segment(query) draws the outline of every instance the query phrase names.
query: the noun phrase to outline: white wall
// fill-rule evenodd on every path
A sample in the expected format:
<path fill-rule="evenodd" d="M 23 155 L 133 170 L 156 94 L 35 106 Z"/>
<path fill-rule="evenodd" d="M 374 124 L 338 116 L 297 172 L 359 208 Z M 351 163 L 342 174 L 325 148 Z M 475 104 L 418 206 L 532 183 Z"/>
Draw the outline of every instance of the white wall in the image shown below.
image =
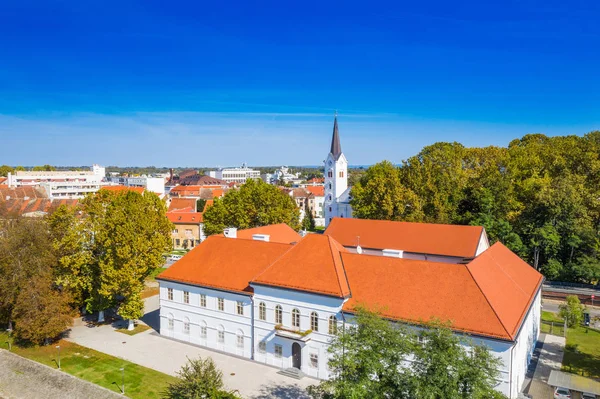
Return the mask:
<path fill-rule="evenodd" d="M 252 350 L 252 304 L 250 296 L 203 288 L 160 280 L 160 334 L 169 337 L 244 357 L 251 358 Z M 225 333 L 225 343 L 218 342 L 218 330 L 221 325 Z M 244 348 L 237 347 L 237 335 L 241 332 L 244 337 Z M 236 312 L 237 301 L 243 302 L 244 314 L 239 316 Z M 219 297 L 224 298 L 225 311 L 218 311 L 217 302 Z M 207 339 L 201 338 L 201 327 L 206 322 L 207 332 Z M 200 307 L 200 294 L 206 294 L 206 308 Z M 187 335 L 184 330 L 185 317 L 189 319 L 190 331 Z M 189 304 L 184 303 L 184 290 L 189 292 Z M 173 288 L 173 300 L 168 300 L 168 288 Z M 171 316 L 174 321 L 174 328 L 170 330 L 168 321 Z"/>
<path fill-rule="evenodd" d="M 343 299 L 255 285 L 254 305 L 255 323 L 255 360 L 264 363 L 277 367 L 286 368 L 292 367 L 292 355 L 291 350 L 293 342 L 298 342 L 301 347 L 301 370 L 306 374 L 317 378 L 326 379 L 329 375 L 327 367 L 328 357 L 327 349 L 331 338 L 328 332 L 329 322 L 329 317 L 335 315 L 340 325 L 342 319 L 340 311 L 344 301 Z M 310 341 L 302 342 L 297 340 L 276 336 L 275 323 L 275 305 L 280 305 L 283 310 L 283 327 L 292 329 L 291 314 L 293 309 L 298 309 L 301 315 L 300 320 L 300 331 L 305 331 L 311 329 L 311 322 L 310 317 L 312 312 L 318 312 L 318 331 L 314 331 L 309 335 Z M 259 320 L 259 306 L 262 301 L 266 304 L 266 321 Z M 283 355 L 280 359 L 275 356 L 274 350 L 275 344 L 282 345 Z M 311 354 L 318 354 L 318 368 L 311 366 L 310 359 Z M 266 353 L 260 353 L 258 349 L 260 341 L 266 342 Z"/>
<path fill-rule="evenodd" d="M 486 231 L 483 229 L 478 245 L 475 256 L 479 255 L 487 249 L 489 248 L 489 240 L 488 240 Z"/>

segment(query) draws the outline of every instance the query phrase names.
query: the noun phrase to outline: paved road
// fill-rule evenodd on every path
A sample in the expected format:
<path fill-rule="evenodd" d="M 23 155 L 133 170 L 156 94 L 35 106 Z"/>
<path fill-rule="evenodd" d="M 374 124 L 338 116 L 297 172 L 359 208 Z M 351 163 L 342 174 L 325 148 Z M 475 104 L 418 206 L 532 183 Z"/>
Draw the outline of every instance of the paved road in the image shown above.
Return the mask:
<path fill-rule="evenodd" d="M 244 398 L 261 399 L 273 398 L 288 399 L 301 399 L 308 398 L 304 389 L 309 385 L 318 384 L 318 380 L 306 377 L 301 380 L 296 380 L 277 374 L 279 370 L 262 364 L 212 351 L 207 349 L 173 340 L 160 336 L 153 329 L 133 336 L 128 336 L 115 331 L 111 325 L 90 328 L 83 323 L 77 323 L 72 329 L 68 339 L 79 344 L 168 374 L 173 375 L 187 362 L 187 358 L 211 357 L 222 371 L 227 388 L 238 390 Z M 158 295 L 146 299 L 146 314 L 142 320 L 147 324 L 156 328 L 158 320 Z"/>
<path fill-rule="evenodd" d="M 558 313 L 560 304 L 565 302 L 554 300 L 544 299 L 542 304 L 543 310 Z M 587 306 L 587 310 L 590 314 L 592 318 L 596 317 L 600 317 L 600 307 L 593 306 L 595 307 Z M 600 328 L 600 321 L 595 323 L 594 327 Z"/>

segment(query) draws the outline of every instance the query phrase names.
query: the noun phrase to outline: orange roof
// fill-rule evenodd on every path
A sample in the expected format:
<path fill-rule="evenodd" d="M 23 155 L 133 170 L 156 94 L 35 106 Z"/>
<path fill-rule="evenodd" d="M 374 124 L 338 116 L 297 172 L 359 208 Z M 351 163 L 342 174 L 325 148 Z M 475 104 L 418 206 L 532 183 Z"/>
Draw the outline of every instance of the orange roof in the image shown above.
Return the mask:
<path fill-rule="evenodd" d="M 341 254 L 348 251 L 330 237 L 318 234 L 309 234 L 262 273 L 255 278 L 251 283 L 281 287 L 345 298 L 349 296 L 350 292 L 342 264 Z"/>
<path fill-rule="evenodd" d="M 172 223 L 179 224 L 198 224 L 203 222 L 203 214 L 199 212 L 187 212 L 173 211 L 171 212 L 167 212 L 166 214 L 168 218 Z"/>
<path fill-rule="evenodd" d="M 137 192 L 141 194 L 146 190 L 142 187 L 134 187 L 119 185 L 115 186 L 104 186 L 100 189 L 114 192 L 131 191 Z"/>
<path fill-rule="evenodd" d="M 294 230 L 285 223 L 270 225 L 247 229 L 239 230 L 237 232 L 237 238 L 253 240 L 253 234 L 262 234 L 269 235 L 270 242 L 284 243 L 288 244 L 300 241 L 302 237 Z"/>
<path fill-rule="evenodd" d="M 364 248 L 381 249 L 396 249 L 408 252 L 461 257 L 474 257 L 481 237 L 485 230 L 480 226 L 467 226 L 404 222 L 345 218 L 334 218 L 325 232 L 346 247 L 356 247 L 360 236 L 360 246 Z"/>
<path fill-rule="evenodd" d="M 0 177 L 0 184 L 3 184 L 8 178 L 6 177 Z"/>
<path fill-rule="evenodd" d="M 507 332 L 513 339 L 517 336 L 521 323 L 525 316 L 530 304 L 533 300 L 538 288 L 543 283 L 543 276 L 506 247 L 498 242 L 478 256 L 466 266 L 498 316 Z"/>
<path fill-rule="evenodd" d="M 306 189 L 307 190 L 315 196 L 324 196 L 324 186 L 307 186 Z"/>
<path fill-rule="evenodd" d="M 195 210 L 196 210 L 196 199 L 192 198 L 172 198 L 168 210 L 169 212 L 178 209 L 191 208 Z"/>
<path fill-rule="evenodd" d="M 345 303 L 343 309 L 351 312 L 360 304 L 382 307 L 382 315 L 392 319 L 421 324 L 434 318 L 444 321 L 450 321 L 454 330 L 508 340 L 514 340 L 524 317 L 542 282 L 544 277 L 501 244 L 495 244 L 468 265 L 439 263 L 388 257 L 342 253 L 342 259 L 352 291 L 352 298 Z M 502 265 L 496 262 L 497 257 L 501 259 Z M 511 278 L 524 279 L 517 282 Z"/>
<path fill-rule="evenodd" d="M 158 276 L 157 279 L 169 280 L 207 287 L 243 293 L 249 293 L 253 291 L 249 284 L 253 277 L 262 271 L 289 249 L 292 245 L 277 243 L 234 239 L 216 236 L 211 236 Z"/>

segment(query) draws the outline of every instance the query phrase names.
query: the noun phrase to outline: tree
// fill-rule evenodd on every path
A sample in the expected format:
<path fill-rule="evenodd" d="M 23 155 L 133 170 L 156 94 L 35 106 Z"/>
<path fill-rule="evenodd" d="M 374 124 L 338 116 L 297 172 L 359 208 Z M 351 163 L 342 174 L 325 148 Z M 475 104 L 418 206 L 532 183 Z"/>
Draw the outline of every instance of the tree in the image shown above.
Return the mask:
<path fill-rule="evenodd" d="M 566 297 L 566 303 L 559 305 L 559 316 L 566 320 L 567 326 L 571 328 L 575 327 L 581 324 L 583 320 L 584 306 L 580 302 L 579 298 L 575 295 L 570 295 Z"/>
<path fill-rule="evenodd" d="M 0 176 L 8 176 L 8 173 L 14 173 L 14 169 L 11 167 L 7 165 L 3 165 L 1 166 L 0 167 Z"/>
<path fill-rule="evenodd" d="M 494 398 L 505 398 L 502 394 L 494 390 L 500 362 L 486 347 L 469 342 L 470 351 L 465 349 L 459 337 L 450 330 L 449 326 L 433 322 L 417 333 L 383 318 L 377 313 L 361 307 L 356 312 L 355 318 L 349 326 L 338 330 L 329 349 L 331 356 L 329 367 L 332 373 L 331 379 L 309 388 L 309 394 L 316 399 L 377 398 L 473 399 Z M 410 358 L 411 362 L 405 362 Z"/>
<path fill-rule="evenodd" d="M 308 206 L 309 205 L 306 205 L 304 211 L 304 216 L 302 220 L 302 229 L 306 231 L 314 231 L 315 229 L 315 223 L 313 215 Z"/>
<path fill-rule="evenodd" d="M 111 192 L 104 189 L 81 200 L 82 221 L 74 223 L 72 216 L 63 210 L 51 218 L 55 240 L 55 246 L 61 250 L 59 281 L 70 287 L 84 290 L 86 308 L 89 312 L 100 311 L 99 320 L 103 320 L 103 310 L 118 304 L 117 313 L 125 319 L 129 319 L 129 328 L 133 328 L 133 320 L 140 318 L 143 313 L 143 302 L 141 298 L 145 278 L 163 264 L 162 254 L 171 250 L 171 242 L 170 233 L 173 227 L 166 216 L 166 208 L 163 202 L 154 194 L 147 191 L 142 194 L 133 191 Z"/>
<path fill-rule="evenodd" d="M 299 230 L 299 211 L 293 199 L 276 187 L 255 179 L 250 179 L 238 189 L 228 191 L 225 196 L 214 200 L 214 204 L 204 212 L 204 230 L 207 235 L 220 234 L 226 227 L 233 227 L 244 229 L 279 223 L 285 223 L 295 230 Z"/>
<path fill-rule="evenodd" d="M 31 278 L 18 294 L 14 309 L 15 333 L 18 338 L 37 344 L 47 343 L 62 334 L 72 324 L 73 318 L 69 295 L 56 289 L 52 283 L 52 278 L 48 273 L 36 275 Z"/>
<path fill-rule="evenodd" d="M 401 183 L 398 168 L 388 161 L 384 161 L 368 168 L 353 188 L 351 194 L 351 202 L 354 216 L 358 218 L 371 219 L 390 220 L 421 221 L 424 216 L 422 211 L 421 202 L 415 193 Z"/>
<path fill-rule="evenodd" d="M 53 166 L 47 164 L 42 166 L 37 166 L 33 167 L 33 171 L 56 171 L 56 168 Z"/>
<path fill-rule="evenodd" d="M 64 331 L 71 322 L 69 302 L 69 295 L 61 290 L 54 284 L 53 274 L 57 259 L 54 253 L 48 227 L 44 220 L 25 218 L 17 218 L 7 223 L 0 237 L 0 322 L 6 322 L 19 338 L 36 343 L 41 343 L 54 338 Z"/>
<path fill-rule="evenodd" d="M 208 358 L 188 359 L 188 361 L 177 374 L 179 378 L 177 382 L 170 384 L 162 396 L 165 399 L 200 399 L 204 398 L 219 399 L 238 399 L 239 397 L 234 391 L 226 391 L 222 380 L 223 374 L 217 367 L 212 359 Z"/>
<path fill-rule="evenodd" d="M 203 199 L 197 199 L 196 204 L 196 212 L 203 212 L 205 209 L 205 205 L 206 207 L 207 200 Z"/>

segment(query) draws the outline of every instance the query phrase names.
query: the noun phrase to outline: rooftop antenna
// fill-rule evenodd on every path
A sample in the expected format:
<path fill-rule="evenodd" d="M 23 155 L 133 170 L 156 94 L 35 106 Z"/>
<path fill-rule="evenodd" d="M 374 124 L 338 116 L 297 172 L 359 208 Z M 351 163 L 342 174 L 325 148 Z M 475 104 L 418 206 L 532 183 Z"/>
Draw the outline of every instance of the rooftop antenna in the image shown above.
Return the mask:
<path fill-rule="evenodd" d="M 360 245 L 360 236 L 357 236 L 357 245 L 356 250 L 357 254 L 362 254 L 363 251 L 361 246 Z"/>

